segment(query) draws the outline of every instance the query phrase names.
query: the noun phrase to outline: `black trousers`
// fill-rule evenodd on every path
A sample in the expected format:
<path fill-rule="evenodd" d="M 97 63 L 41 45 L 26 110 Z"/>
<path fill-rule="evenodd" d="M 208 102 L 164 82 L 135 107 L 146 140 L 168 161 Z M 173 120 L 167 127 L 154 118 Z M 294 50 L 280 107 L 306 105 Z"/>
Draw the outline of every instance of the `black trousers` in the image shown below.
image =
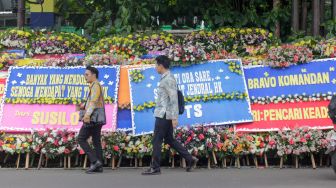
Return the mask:
<path fill-rule="evenodd" d="M 79 132 L 78 139 L 78 141 L 81 147 L 85 152 L 88 156 L 89 159 L 91 163 L 95 163 L 98 160 L 102 162 L 103 158 L 102 155 L 101 136 L 101 132 L 102 126 L 94 126 L 88 127 L 82 126 L 82 127 Z M 93 145 L 95 150 L 92 149 L 87 141 L 87 140 L 91 135 L 92 137 Z"/>
<path fill-rule="evenodd" d="M 163 118 L 156 118 L 155 124 L 154 135 L 152 142 L 153 144 L 152 165 L 150 166 L 154 169 L 158 169 L 160 168 L 162 144 L 163 140 L 179 153 L 182 157 L 186 159 L 187 162 L 191 162 L 192 158 L 192 156 L 187 150 L 187 149 L 182 146 L 173 136 L 173 131 L 172 120 L 166 120 L 165 117 Z"/>

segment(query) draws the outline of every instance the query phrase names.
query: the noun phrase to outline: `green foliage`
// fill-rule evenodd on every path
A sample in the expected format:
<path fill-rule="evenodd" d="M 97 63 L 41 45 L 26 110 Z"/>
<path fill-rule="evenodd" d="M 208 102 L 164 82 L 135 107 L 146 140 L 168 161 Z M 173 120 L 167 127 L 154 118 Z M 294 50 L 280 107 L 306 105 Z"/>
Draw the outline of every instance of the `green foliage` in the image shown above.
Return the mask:
<path fill-rule="evenodd" d="M 150 30 L 159 28 L 156 22 L 158 16 L 161 25 L 171 25 L 174 21 L 181 28 L 188 28 L 196 26 L 193 23 L 194 16 L 198 16 L 198 21 L 197 25 L 200 25 L 202 19 L 205 21 L 205 26 L 214 29 L 222 27 L 234 27 L 238 28 L 245 27 L 255 27 L 264 28 L 273 32 L 275 31 L 275 23 L 280 22 L 281 36 L 287 36 L 291 34 L 291 28 L 287 26 L 291 25 L 291 1 L 280 1 L 280 7 L 273 7 L 273 1 L 255 0 L 248 1 L 244 0 L 211 1 L 205 0 L 144 0 L 140 1 L 128 0 L 63 0 L 58 2 L 57 6 L 60 12 L 66 20 L 70 20 L 75 26 L 80 27 L 84 26 L 84 28 L 89 35 L 95 39 L 114 34 L 128 33 L 138 31 Z M 310 21 L 311 11 L 308 11 L 308 22 Z M 325 14 L 330 14 L 330 11 Z"/>

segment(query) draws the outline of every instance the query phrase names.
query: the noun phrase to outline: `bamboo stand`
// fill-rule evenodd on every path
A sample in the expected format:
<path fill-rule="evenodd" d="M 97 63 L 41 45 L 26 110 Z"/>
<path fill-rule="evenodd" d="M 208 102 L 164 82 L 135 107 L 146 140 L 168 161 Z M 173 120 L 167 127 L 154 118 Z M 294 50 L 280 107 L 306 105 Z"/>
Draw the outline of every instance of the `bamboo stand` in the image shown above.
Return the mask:
<path fill-rule="evenodd" d="M 314 154 L 312 153 L 310 153 L 311 161 L 313 169 L 316 169 L 315 159 L 314 158 Z"/>
<path fill-rule="evenodd" d="M 222 161 L 222 164 L 223 168 L 227 168 L 227 163 L 226 165 L 227 161 L 226 157 L 224 157 Z"/>
<path fill-rule="evenodd" d="M 122 156 L 121 154 L 118 160 L 117 168 L 120 168 L 122 160 Z"/>
<path fill-rule="evenodd" d="M 239 157 L 236 157 L 235 161 L 235 165 L 239 170 L 241 168 L 240 164 L 240 160 Z"/>
<path fill-rule="evenodd" d="M 257 156 L 255 154 L 253 158 L 255 166 L 257 169 L 258 167 L 258 163 Z"/>
<path fill-rule="evenodd" d="M 175 168 L 175 158 L 176 157 L 172 156 L 171 163 L 171 167 L 174 168 Z"/>
<path fill-rule="evenodd" d="M 49 160 L 46 156 L 45 161 L 45 169 L 48 165 L 48 160 Z"/>
<path fill-rule="evenodd" d="M 19 167 L 20 160 L 21 156 L 21 153 L 19 153 L 17 158 L 16 165 L 16 169 L 20 168 Z"/>
<path fill-rule="evenodd" d="M 79 155 L 76 155 L 75 164 L 75 166 L 79 166 Z"/>
<path fill-rule="evenodd" d="M 9 154 L 7 153 L 4 159 L 4 163 L 7 163 L 7 160 L 9 156 Z"/>
<path fill-rule="evenodd" d="M 33 166 L 35 159 L 36 154 L 34 152 L 33 154 L 30 161 L 30 167 L 34 167 Z"/>
<path fill-rule="evenodd" d="M 42 164 L 43 154 L 41 152 L 39 159 L 38 166 L 38 170 L 41 168 Z"/>
<path fill-rule="evenodd" d="M 213 161 L 214 159 L 214 164 L 217 165 L 217 161 L 216 156 L 214 151 L 212 151 Z"/>
<path fill-rule="evenodd" d="M 28 152 L 26 155 L 25 168 L 26 170 L 29 169 L 29 161 L 30 155 Z"/>
<path fill-rule="evenodd" d="M 138 168 L 138 159 L 136 158 L 134 158 L 134 160 L 135 166 L 134 164 L 135 168 Z"/>
<path fill-rule="evenodd" d="M 186 168 L 186 162 L 184 158 L 182 158 L 182 168 Z"/>
<path fill-rule="evenodd" d="M 211 159 L 209 155 L 208 160 L 208 166 L 207 164 L 208 167 L 206 168 L 211 169 Z"/>
<path fill-rule="evenodd" d="M 63 164 L 65 170 L 67 167 L 67 159 L 65 155 L 63 158 L 64 163 L 63 161 Z"/>
<path fill-rule="evenodd" d="M 249 158 L 247 154 L 246 157 L 245 156 L 247 166 L 250 166 Z"/>
<path fill-rule="evenodd" d="M 83 169 L 86 169 L 87 167 L 87 155 L 85 155 L 83 166 Z"/>
<path fill-rule="evenodd" d="M 143 158 L 140 158 L 139 161 L 139 167 L 142 167 L 143 165 Z"/>
<path fill-rule="evenodd" d="M 72 168 L 71 167 L 71 156 L 69 155 L 67 156 L 68 160 L 68 169 Z"/>
<path fill-rule="evenodd" d="M 283 163 L 284 159 L 283 156 L 281 156 L 280 161 L 280 169 L 284 168 L 283 167 Z"/>
<path fill-rule="evenodd" d="M 265 167 L 268 168 L 269 167 L 268 162 L 267 156 L 265 152 L 264 155 Z"/>
<path fill-rule="evenodd" d="M 112 170 L 113 170 L 117 169 L 115 167 L 115 156 L 112 156 L 111 164 Z"/>

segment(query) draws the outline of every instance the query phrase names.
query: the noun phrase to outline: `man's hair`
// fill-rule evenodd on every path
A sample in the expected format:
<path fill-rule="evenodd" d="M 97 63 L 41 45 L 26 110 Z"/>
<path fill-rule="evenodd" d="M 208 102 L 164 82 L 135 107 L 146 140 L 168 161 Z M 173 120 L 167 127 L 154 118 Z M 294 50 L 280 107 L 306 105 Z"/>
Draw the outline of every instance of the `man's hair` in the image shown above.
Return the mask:
<path fill-rule="evenodd" d="M 168 57 L 164 55 L 159 55 L 161 56 L 156 57 L 156 62 L 158 65 L 162 65 L 165 69 L 169 69 L 170 67 L 170 61 Z"/>
<path fill-rule="evenodd" d="M 87 71 L 88 69 L 91 73 L 96 75 L 96 78 L 98 78 L 99 74 L 99 72 L 97 68 L 91 66 L 87 66 L 86 69 Z"/>

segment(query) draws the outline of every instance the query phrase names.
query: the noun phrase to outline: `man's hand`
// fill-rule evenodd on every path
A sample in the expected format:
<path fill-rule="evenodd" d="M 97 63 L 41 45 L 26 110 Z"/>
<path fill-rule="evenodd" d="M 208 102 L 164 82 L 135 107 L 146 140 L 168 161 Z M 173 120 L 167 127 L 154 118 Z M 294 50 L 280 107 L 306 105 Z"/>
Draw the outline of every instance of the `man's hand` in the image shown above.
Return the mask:
<path fill-rule="evenodd" d="M 83 119 L 84 123 L 90 123 L 90 116 L 86 115 L 85 114 Z"/>
<path fill-rule="evenodd" d="M 178 125 L 178 121 L 179 120 L 176 119 L 172 120 L 172 124 L 175 129 Z"/>

